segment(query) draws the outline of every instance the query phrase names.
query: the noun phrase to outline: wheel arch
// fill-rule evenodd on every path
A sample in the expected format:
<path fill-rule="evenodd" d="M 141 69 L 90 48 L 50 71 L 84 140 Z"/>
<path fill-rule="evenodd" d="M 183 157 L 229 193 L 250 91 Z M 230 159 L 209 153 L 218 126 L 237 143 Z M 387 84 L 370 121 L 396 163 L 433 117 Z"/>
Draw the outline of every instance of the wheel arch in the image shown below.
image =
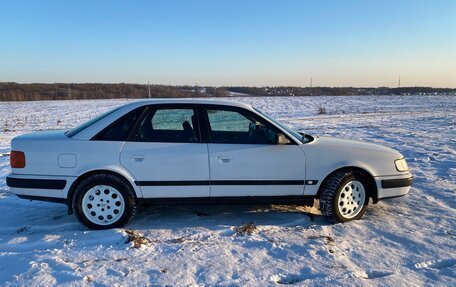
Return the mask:
<path fill-rule="evenodd" d="M 316 196 L 316 198 L 320 198 L 321 193 L 322 193 L 328 179 L 336 173 L 343 171 L 353 171 L 358 173 L 362 175 L 366 180 L 368 184 L 368 196 L 372 199 L 374 204 L 378 202 L 378 191 L 376 183 L 373 175 L 367 170 L 363 168 L 356 166 L 346 166 L 334 170 L 331 172 L 324 178 L 319 187 Z"/>
<path fill-rule="evenodd" d="M 109 174 L 117 176 L 125 180 L 132 188 L 135 192 L 136 198 L 138 199 L 142 198 L 142 194 L 139 188 L 134 184 L 134 180 L 127 175 L 125 175 L 117 171 L 110 170 L 106 169 L 98 169 L 94 170 L 91 170 L 86 172 L 81 175 L 73 182 L 68 191 L 66 199 L 68 207 L 68 214 L 72 214 L 73 212 L 72 204 L 73 200 L 74 193 L 78 184 L 84 180 L 85 179 L 93 175 L 98 174 Z"/>

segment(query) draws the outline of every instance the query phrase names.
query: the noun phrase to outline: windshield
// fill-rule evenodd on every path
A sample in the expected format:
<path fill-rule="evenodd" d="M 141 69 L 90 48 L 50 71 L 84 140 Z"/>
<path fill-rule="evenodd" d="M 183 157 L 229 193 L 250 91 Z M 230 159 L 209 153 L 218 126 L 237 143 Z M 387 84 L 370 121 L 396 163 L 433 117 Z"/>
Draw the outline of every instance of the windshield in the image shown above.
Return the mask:
<path fill-rule="evenodd" d="M 65 133 L 69 138 L 71 138 L 75 135 L 102 119 L 116 111 L 121 107 L 116 107 L 118 108 L 113 109 L 98 116 L 70 130 Z"/>
<path fill-rule="evenodd" d="M 299 133 L 290 128 L 284 124 L 276 120 L 264 112 L 256 108 L 254 108 L 255 110 L 272 122 L 279 126 L 301 142 L 305 142 L 305 137 Z"/>

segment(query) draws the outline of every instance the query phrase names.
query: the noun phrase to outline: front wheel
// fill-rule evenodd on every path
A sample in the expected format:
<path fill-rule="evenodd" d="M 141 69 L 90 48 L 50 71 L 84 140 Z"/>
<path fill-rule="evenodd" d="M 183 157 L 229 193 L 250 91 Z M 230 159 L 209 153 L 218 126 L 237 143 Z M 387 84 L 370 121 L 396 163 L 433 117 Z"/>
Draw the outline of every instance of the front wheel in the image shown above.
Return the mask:
<path fill-rule="evenodd" d="M 73 206 L 74 212 L 79 221 L 91 229 L 106 229 L 124 226 L 136 214 L 136 203 L 134 191 L 128 182 L 122 178 L 111 174 L 97 174 L 89 177 L 82 181 L 76 188 L 73 200 Z"/>
<path fill-rule="evenodd" d="M 320 200 L 320 208 L 323 215 L 333 218 L 340 222 L 344 222 L 359 219 L 363 216 L 368 205 L 369 200 L 366 180 L 361 174 L 350 171 L 344 171 L 336 173 L 330 177 L 323 188 Z"/>

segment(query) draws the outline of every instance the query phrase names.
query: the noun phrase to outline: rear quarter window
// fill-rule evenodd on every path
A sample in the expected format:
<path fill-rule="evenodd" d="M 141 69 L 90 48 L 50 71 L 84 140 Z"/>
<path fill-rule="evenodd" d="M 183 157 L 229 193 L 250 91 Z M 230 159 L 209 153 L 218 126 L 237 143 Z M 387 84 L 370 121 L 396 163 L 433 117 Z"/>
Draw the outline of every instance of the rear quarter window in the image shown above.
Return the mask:
<path fill-rule="evenodd" d="M 106 128 L 92 138 L 92 140 L 113 141 L 126 141 L 133 128 L 138 120 L 141 116 L 145 108 L 146 107 L 140 107 L 128 113 L 112 123 Z"/>
<path fill-rule="evenodd" d="M 71 138 L 80 132 L 84 130 L 97 122 L 111 114 L 120 109 L 120 107 L 118 107 L 98 116 L 70 130 L 65 133 L 69 138 Z"/>

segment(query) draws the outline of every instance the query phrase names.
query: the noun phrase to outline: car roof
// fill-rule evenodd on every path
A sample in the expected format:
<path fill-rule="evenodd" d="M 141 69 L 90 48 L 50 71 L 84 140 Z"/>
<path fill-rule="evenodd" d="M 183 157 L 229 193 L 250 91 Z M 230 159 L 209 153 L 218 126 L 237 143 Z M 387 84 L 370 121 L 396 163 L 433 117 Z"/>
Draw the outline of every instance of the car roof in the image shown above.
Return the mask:
<path fill-rule="evenodd" d="M 215 99 L 185 98 L 161 98 L 159 99 L 152 99 L 142 100 L 136 101 L 123 106 L 132 106 L 137 107 L 145 105 L 162 104 L 207 104 L 218 105 L 238 107 L 250 109 L 253 107 L 248 104 L 238 102 L 222 100 Z"/>

